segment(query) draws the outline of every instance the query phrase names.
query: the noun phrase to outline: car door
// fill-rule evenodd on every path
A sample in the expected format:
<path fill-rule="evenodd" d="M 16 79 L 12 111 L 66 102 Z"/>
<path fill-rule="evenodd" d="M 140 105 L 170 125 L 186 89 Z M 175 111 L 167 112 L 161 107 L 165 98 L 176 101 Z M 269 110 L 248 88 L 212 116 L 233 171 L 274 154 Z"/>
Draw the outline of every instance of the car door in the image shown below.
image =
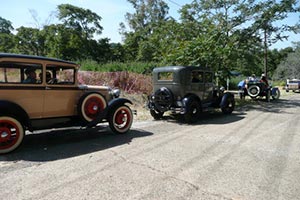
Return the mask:
<path fill-rule="evenodd" d="M 46 68 L 46 72 L 50 73 L 52 79 L 47 81 L 45 91 L 45 100 L 43 116 L 51 118 L 52 117 L 59 117 L 74 116 L 77 112 L 76 108 L 78 101 L 80 91 L 76 83 L 75 79 L 76 71 L 74 67 L 59 65 L 48 65 Z"/>
<path fill-rule="evenodd" d="M 204 88 L 205 86 L 204 92 L 203 101 L 206 103 L 211 102 L 213 99 L 214 84 L 213 81 L 213 73 L 211 72 L 204 72 L 204 80 L 205 84 Z"/>
<path fill-rule="evenodd" d="M 204 81 L 204 75 L 203 71 L 196 70 L 192 70 L 194 71 L 191 71 L 191 76 L 190 91 L 188 92 L 195 94 L 202 100 L 204 95 L 205 86 Z"/>

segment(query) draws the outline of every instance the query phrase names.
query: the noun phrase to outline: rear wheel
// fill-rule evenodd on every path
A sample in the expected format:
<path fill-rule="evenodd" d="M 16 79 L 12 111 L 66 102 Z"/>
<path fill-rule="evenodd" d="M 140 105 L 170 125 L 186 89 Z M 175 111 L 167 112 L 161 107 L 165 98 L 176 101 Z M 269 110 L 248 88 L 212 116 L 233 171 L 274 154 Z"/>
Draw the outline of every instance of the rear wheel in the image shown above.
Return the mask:
<path fill-rule="evenodd" d="M 16 119 L 12 117 L 7 116 L 3 116 L 1 117 L 0 118 L 0 154 L 7 153 L 12 151 L 19 147 L 23 140 L 24 136 L 24 129 L 21 123 Z"/>
<path fill-rule="evenodd" d="M 151 109 L 150 112 L 151 116 L 156 120 L 158 120 L 162 118 L 164 113 L 165 112 L 158 111 Z"/>
<path fill-rule="evenodd" d="M 114 133 L 123 134 L 127 132 L 128 132 L 131 127 L 133 120 L 133 115 L 131 110 L 128 106 L 124 105 L 121 106 L 113 109 L 112 110 L 109 116 L 109 120 L 108 120 L 110 128 Z"/>
<path fill-rule="evenodd" d="M 189 103 L 187 103 L 186 109 L 186 113 L 184 114 L 184 118 L 186 123 L 193 123 L 197 121 L 199 116 L 201 112 L 201 108 L 199 102 L 195 100 L 193 100 Z"/>

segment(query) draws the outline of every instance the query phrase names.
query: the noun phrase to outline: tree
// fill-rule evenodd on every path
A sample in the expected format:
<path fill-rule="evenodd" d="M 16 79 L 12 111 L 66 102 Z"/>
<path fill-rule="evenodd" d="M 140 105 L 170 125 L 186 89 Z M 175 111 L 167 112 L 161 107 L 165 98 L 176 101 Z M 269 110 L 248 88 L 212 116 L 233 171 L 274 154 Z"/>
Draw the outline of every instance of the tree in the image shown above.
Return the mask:
<path fill-rule="evenodd" d="M 64 25 L 69 28 L 76 30 L 79 34 L 81 34 L 84 39 L 92 39 L 95 33 L 96 34 L 101 34 L 103 29 L 104 28 L 100 25 L 101 17 L 99 16 L 95 13 L 88 9 L 85 9 L 81 8 L 68 4 L 62 4 L 58 6 L 58 19 L 63 21 Z"/>
<path fill-rule="evenodd" d="M 44 56 L 45 54 L 45 38 L 44 36 L 39 29 L 33 28 L 29 28 L 21 26 L 21 27 L 17 29 L 16 40 L 17 44 L 16 44 L 18 53 L 33 55 L 37 55 Z"/>
<path fill-rule="evenodd" d="M 284 33 L 294 31 L 295 32 L 299 31 L 299 24 L 297 23 L 290 25 L 286 24 L 278 25 L 278 21 L 279 22 L 287 18 L 290 13 L 296 13 L 300 11 L 299 0 L 284 0 L 279 2 L 275 0 L 269 0 L 265 1 L 261 1 L 249 8 L 248 8 L 252 14 L 253 18 L 252 17 L 253 23 L 252 28 L 257 34 L 262 35 L 262 40 L 264 48 L 264 71 L 267 76 L 268 72 L 269 72 L 268 67 L 268 46 L 277 42 L 277 41 L 286 39 L 289 37 Z"/>
<path fill-rule="evenodd" d="M 281 80 L 292 79 L 294 78 L 299 79 L 300 77 L 300 43 L 299 41 L 296 45 L 294 52 L 289 53 L 286 58 L 286 59 L 281 62 L 277 68 L 274 74 L 273 78 L 277 80 Z"/>
<path fill-rule="evenodd" d="M 11 22 L 1 17 L 0 18 L 0 52 L 12 52 L 14 48 L 14 36 L 12 33 L 12 32 L 14 29 Z"/>
<path fill-rule="evenodd" d="M 162 0 L 128 0 L 132 5 L 135 10 L 135 13 L 127 13 L 125 17 L 131 31 L 126 31 L 125 24 L 121 23 L 122 33 L 125 39 L 124 44 L 125 49 L 128 49 L 131 55 L 127 57 L 133 60 L 147 61 L 151 61 L 154 57 L 155 49 L 158 44 L 153 41 L 149 41 L 150 38 L 163 23 L 168 20 L 167 14 L 169 9 L 166 3 Z"/>

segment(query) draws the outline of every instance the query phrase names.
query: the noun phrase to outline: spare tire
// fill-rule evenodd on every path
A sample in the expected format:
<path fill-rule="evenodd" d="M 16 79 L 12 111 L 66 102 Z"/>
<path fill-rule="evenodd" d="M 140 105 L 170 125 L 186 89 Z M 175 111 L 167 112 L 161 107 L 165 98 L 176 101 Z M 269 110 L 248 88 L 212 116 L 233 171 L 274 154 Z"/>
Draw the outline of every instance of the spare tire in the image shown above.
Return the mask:
<path fill-rule="evenodd" d="M 86 123 L 90 122 L 95 119 L 96 119 L 97 115 L 105 109 L 107 105 L 107 103 L 104 97 L 100 94 L 95 92 L 91 92 L 84 95 L 80 98 L 78 105 L 78 113 L 81 119 Z"/>
<path fill-rule="evenodd" d="M 171 91 L 167 88 L 166 87 L 162 87 L 156 91 L 155 92 L 153 96 L 154 96 L 154 100 L 153 98 L 155 108 L 159 111 L 161 112 L 165 112 L 165 111 L 169 110 L 169 109 L 173 102 L 173 95 Z"/>
<path fill-rule="evenodd" d="M 254 98 L 258 96 L 260 93 L 260 87 L 257 85 L 252 85 L 248 87 L 247 91 L 249 95 L 249 96 Z"/>

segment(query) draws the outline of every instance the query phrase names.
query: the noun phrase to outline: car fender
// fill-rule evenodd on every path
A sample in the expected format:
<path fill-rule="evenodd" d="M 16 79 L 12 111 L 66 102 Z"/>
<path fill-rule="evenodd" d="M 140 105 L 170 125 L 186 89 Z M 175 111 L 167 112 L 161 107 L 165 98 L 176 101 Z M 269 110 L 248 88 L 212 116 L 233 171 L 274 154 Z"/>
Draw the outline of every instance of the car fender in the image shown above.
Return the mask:
<path fill-rule="evenodd" d="M 0 100 L 0 115 L 2 116 L 6 115 L 7 116 L 15 117 L 17 119 L 21 122 L 23 126 L 28 127 L 28 130 L 32 131 L 32 126 L 30 120 L 30 119 L 27 113 L 22 107 L 17 104 L 13 102 L 4 100 Z"/>
<path fill-rule="evenodd" d="M 189 95 L 185 97 L 182 99 L 182 102 L 184 109 L 185 107 L 184 112 L 185 114 L 187 110 L 186 109 L 188 104 L 194 100 L 198 101 L 200 105 L 201 109 L 202 107 L 201 101 L 197 96 L 193 95 Z"/>
<path fill-rule="evenodd" d="M 234 98 L 234 95 L 231 93 L 227 92 L 226 94 L 225 92 L 221 100 L 220 104 L 220 108 L 224 107 L 225 105 L 226 107 L 226 102 L 227 102 L 229 98 Z"/>
<path fill-rule="evenodd" d="M 107 119 L 108 117 L 109 111 L 117 107 L 119 107 L 126 104 L 126 103 L 130 104 L 134 104 L 129 100 L 124 98 L 116 98 L 109 101 L 107 107 L 102 111 L 104 112 L 99 113 L 99 114 L 94 120 L 87 124 L 87 127 L 92 127 L 96 125 L 102 121 L 103 119 Z"/>

